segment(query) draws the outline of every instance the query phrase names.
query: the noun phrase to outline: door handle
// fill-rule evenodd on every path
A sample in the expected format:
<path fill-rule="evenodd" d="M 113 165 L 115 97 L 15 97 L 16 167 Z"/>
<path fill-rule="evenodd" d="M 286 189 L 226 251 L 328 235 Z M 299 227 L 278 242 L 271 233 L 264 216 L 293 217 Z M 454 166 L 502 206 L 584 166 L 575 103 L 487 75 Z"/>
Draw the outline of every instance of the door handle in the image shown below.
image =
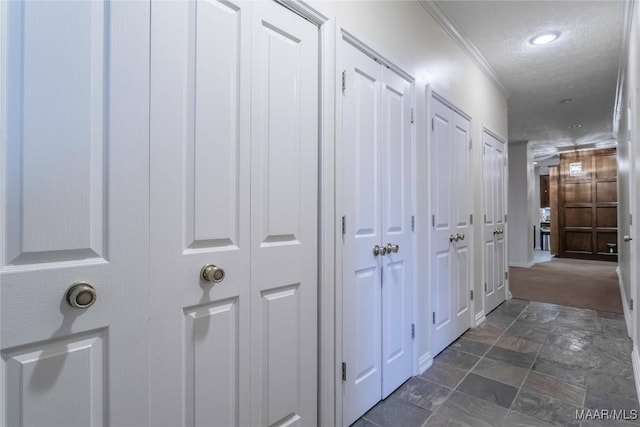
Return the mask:
<path fill-rule="evenodd" d="M 457 240 L 455 236 L 454 235 L 450 235 L 449 237 L 449 241 L 452 242 L 452 241 Z"/>
<path fill-rule="evenodd" d="M 94 304 L 97 297 L 95 289 L 92 285 L 84 282 L 79 282 L 73 284 L 67 291 L 66 298 L 69 305 L 74 308 L 83 309 L 88 308 Z"/>
<path fill-rule="evenodd" d="M 628 242 L 632 240 L 633 240 L 631 236 L 624 236 L 623 238 L 624 242 Z"/>
<path fill-rule="evenodd" d="M 382 256 L 386 255 L 387 251 L 387 248 L 383 246 L 383 247 L 378 246 L 380 245 L 375 245 L 373 249 L 373 252 L 374 256 Z"/>
<path fill-rule="evenodd" d="M 465 235 L 464 234 L 460 235 L 458 233 L 457 238 L 457 240 L 463 240 L 465 239 Z"/>
<path fill-rule="evenodd" d="M 201 275 L 202 280 L 209 282 L 218 283 L 224 280 L 225 276 L 225 271 L 221 268 L 212 264 L 206 264 L 201 270 L 200 277 Z"/>
<path fill-rule="evenodd" d="M 390 243 L 389 242 L 386 246 L 386 252 L 389 253 L 398 253 L 399 249 L 399 245 L 394 245 Z"/>

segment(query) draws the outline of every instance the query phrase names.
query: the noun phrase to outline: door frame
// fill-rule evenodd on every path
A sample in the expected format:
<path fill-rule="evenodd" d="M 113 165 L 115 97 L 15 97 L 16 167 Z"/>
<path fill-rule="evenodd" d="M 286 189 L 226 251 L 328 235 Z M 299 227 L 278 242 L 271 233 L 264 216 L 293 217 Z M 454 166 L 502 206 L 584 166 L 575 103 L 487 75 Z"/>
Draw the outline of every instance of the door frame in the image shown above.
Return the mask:
<path fill-rule="evenodd" d="M 326 315 L 322 328 L 328 328 L 329 313 L 331 309 L 333 340 L 329 343 L 328 338 L 329 332 L 323 335 L 323 343 L 325 347 L 320 350 L 328 356 L 330 345 L 333 350 L 333 371 L 329 372 L 329 365 L 322 366 L 325 370 L 321 379 L 321 385 L 328 387 L 325 391 L 328 397 L 330 385 L 333 389 L 333 420 L 326 425 L 341 426 L 343 418 L 343 385 L 341 367 L 343 356 L 343 336 L 342 325 L 343 317 L 342 282 L 343 252 L 341 223 L 343 210 L 342 199 L 342 147 L 343 143 L 341 131 L 343 110 L 341 101 L 342 91 L 341 83 L 343 66 L 342 61 L 342 42 L 348 42 L 376 61 L 392 70 L 413 84 L 411 100 L 415 112 L 416 89 L 415 85 L 416 79 L 401 68 L 393 61 L 343 27 L 336 18 L 332 23 L 334 27 L 332 37 L 327 36 L 334 46 L 333 69 L 322 69 L 334 80 L 330 82 L 328 76 L 324 81 L 329 85 L 335 85 L 331 94 L 333 102 L 330 106 L 334 115 L 333 130 L 334 144 L 331 150 L 333 157 L 332 170 L 326 172 L 334 177 L 331 198 L 333 209 L 330 213 L 333 227 L 333 244 L 331 248 L 333 259 L 333 283 L 320 282 L 327 296 L 324 300 L 328 303 L 322 308 L 322 314 Z M 412 343 L 412 375 L 418 374 L 415 339 Z M 411 143 L 412 153 L 415 153 L 416 141 L 416 126 L 411 127 Z M 412 191 L 412 207 L 414 217 L 416 212 L 415 185 Z M 416 240 L 414 232 L 413 243 L 413 252 L 414 272 L 416 263 Z M 413 297 L 412 320 L 416 324 L 416 303 Z M 416 296 L 416 274 L 413 274 L 412 295 Z M 415 160 L 412 160 L 412 179 L 415 184 Z M 322 216 L 323 220 L 329 222 L 329 210 L 325 209 L 327 216 Z M 329 409 L 329 402 L 323 402 L 323 409 Z M 323 201 L 330 194 L 322 194 Z M 333 298 L 329 302 L 329 292 Z M 327 411 L 325 420 L 329 420 Z M 326 230 L 330 229 L 327 223 Z"/>
<path fill-rule="evenodd" d="M 503 204 L 506 217 L 508 219 L 508 159 L 508 146 L 505 138 L 482 122 L 481 126 L 483 139 L 485 133 L 493 137 L 503 144 L 504 148 L 504 153 L 503 174 L 504 178 L 503 187 Z M 509 270 L 508 257 L 509 248 L 508 247 L 508 221 L 504 220 L 504 227 L 505 231 L 504 236 L 504 265 L 507 272 Z M 476 318 L 476 326 L 483 322 L 487 315 L 486 311 L 484 288 L 482 291 L 482 311 L 477 314 L 481 314 L 480 319 Z M 509 286 L 509 276 L 505 277 L 505 301 L 513 298 Z M 483 247 L 482 254 L 482 261 L 481 269 L 483 278 L 486 277 L 485 256 Z M 485 212 L 485 198 L 481 197 L 481 212 Z M 482 164 L 483 188 L 485 181 L 485 176 L 486 172 L 484 168 L 484 160 Z M 486 238 L 484 225 L 481 229 L 483 242 Z M 480 143 L 484 146 L 484 138 Z"/>

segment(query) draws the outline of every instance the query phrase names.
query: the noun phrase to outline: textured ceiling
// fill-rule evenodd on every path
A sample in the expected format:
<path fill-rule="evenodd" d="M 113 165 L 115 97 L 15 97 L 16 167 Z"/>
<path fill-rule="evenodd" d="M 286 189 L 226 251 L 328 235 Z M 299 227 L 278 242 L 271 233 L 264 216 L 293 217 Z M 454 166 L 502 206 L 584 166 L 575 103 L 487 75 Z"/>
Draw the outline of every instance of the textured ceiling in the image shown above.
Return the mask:
<path fill-rule="evenodd" d="M 547 157 L 562 149 L 577 145 L 581 148 L 614 144 L 612 133 L 613 114 L 618 64 L 622 45 L 623 1 L 435 1 L 437 5 L 453 23 L 481 53 L 495 71 L 498 78 L 511 94 L 508 101 L 509 141 L 531 141 L 537 158 Z M 560 36 L 551 44 L 537 46 L 530 43 L 531 38 L 544 32 L 560 32 Z M 558 104 L 559 99 L 574 98 L 574 103 Z M 579 129 L 569 129 L 573 124 L 583 124 Z"/>

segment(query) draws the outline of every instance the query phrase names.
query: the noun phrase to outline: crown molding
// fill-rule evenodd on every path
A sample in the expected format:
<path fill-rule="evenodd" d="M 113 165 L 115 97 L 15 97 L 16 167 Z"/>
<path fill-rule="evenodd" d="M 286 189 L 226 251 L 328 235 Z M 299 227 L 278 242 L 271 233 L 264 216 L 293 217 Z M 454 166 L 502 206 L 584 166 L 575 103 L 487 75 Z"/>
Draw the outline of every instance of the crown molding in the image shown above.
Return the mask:
<path fill-rule="evenodd" d="M 427 11 L 445 31 L 456 43 L 471 59 L 507 99 L 512 95 L 499 79 L 496 73 L 480 52 L 467 37 L 463 34 L 434 1 L 430 0 L 418 0 L 418 3 L 424 7 Z"/>
<path fill-rule="evenodd" d="M 628 61 L 629 45 L 634 7 L 635 0 L 628 0 L 623 2 L 623 10 L 622 43 L 619 58 L 617 80 L 613 116 L 613 131 L 616 136 L 619 129 L 620 116 L 625 110 L 623 105 L 624 101 L 624 91 L 627 63 Z"/>

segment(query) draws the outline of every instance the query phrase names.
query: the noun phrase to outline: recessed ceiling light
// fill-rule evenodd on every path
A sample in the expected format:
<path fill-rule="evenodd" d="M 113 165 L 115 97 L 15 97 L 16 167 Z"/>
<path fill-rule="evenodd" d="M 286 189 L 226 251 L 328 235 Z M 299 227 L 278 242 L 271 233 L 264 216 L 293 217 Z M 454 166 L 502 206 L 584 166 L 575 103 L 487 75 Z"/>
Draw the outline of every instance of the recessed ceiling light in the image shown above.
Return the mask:
<path fill-rule="evenodd" d="M 530 40 L 531 43 L 535 45 L 541 45 L 549 43 L 555 40 L 559 35 L 559 33 L 546 33 L 536 36 Z"/>
<path fill-rule="evenodd" d="M 537 165 L 538 163 L 539 162 L 535 161 L 534 160 L 533 165 Z"/>
<path fill-rule="evenodd" d="M 570 129 L 574 129 L 581 128 L 582 126 L 582 124 L 574 124 L 567 127 Z"/>
<path fill-rule="evenodd" d="M 568 98 L 560 100 L 557 102 L 561 104 L 566 104 L 574 102 L 576 100 L 573 98 Z"/>

